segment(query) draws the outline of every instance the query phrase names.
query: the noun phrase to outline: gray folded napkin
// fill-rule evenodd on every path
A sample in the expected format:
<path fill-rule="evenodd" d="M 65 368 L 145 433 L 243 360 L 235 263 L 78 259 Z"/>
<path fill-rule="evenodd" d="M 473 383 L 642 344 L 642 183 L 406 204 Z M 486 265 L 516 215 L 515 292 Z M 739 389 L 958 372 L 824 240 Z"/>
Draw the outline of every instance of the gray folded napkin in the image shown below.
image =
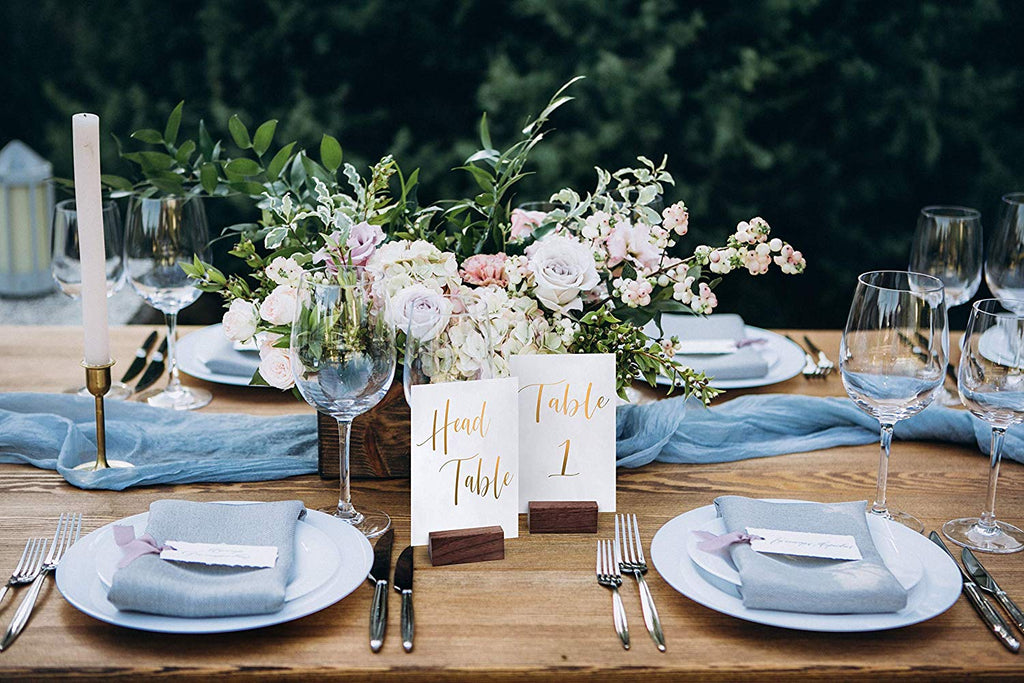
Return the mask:
<path fill-rule="evenodd" d="M 237 505 L 168 500 L 151 503 L 146 531 L 160 546 L 169 540 L 193 542 L 275 546 L 279 549 L 275 567 L 255 568 L 217 566 L 161 560 L 157 554 L 142 555 L 114 573 L 108 599 L 118 609 L 181 617 L 214 617 L 269 613 L 279 611 L 285 603 L 285 591 L 293 564 L 295 525 L 305 511 L 301 501 L 290 501 Z"/>
<path fill-rule="evenodd" d="M 752 379 L 766 376 L 770 366 L 757 346 L 740 349 L 732 353 L 719 355 L 691 354 L 677 354 L 676 359 L 685 366 L 702 372 L 714 379 L 725 380 Z M 663 318 L 662 323 L 665 336 L 676 336 L 681 340 L 731 340 L 739 342 L 745 338 L 745 325 L 742 318 L 735 314 L 715 314 L 705 317 L 680 315 Z M 658 336 L 658 327 L 651 322 L 644 330 L 651 336 Z"/>
<path fill-rule="evenodd" d="M 747 527 L 793 531 L 849 535 L 854 537 L 864 559 L 853 561 L 795 557 L 757 553 L 747 544 L 738 543 L 729 547 L 730 554 L 738 569 L 742 584 L 740 588 L 744 606 L 748 608 L 819 614 L 882 613 L 899 611 L 906 606 L 907 592 L 885 566 L 871 538 L 867 523 L 864 501 L 829 504 L 809 503 L 772 503 L 736 496 L 724 496 L 716 499 L 715 504 L 728 532 L 742 531 Z"/>
<path fill-rule="evenodd" d="M 202 359 L 208 370 L 213 373 L 251 378 L 259 366 L 260 360 L 258 353 L 251 351 L 240 351 L 235 349 L 232 343 L 224 339 L 222 343 L 216 344 L 214 348 L 208 350 L 206 354 Z"/>

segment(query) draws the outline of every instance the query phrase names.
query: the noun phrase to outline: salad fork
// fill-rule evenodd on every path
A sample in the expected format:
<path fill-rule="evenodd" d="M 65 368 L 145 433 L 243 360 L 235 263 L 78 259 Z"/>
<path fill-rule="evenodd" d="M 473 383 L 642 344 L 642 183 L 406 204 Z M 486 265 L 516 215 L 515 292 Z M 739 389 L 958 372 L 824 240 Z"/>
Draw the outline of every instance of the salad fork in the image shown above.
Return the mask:
<path fill-rule="evenodd" d="M 801 373 L 808 380 L 825 378 L 825 373 L 808 351 L 807 351 L 798 343 L 788 335 L 784 335 L 787 339 L 799 348 L 803 353 L 805 357 L 805 363 Z"/>
<path fill-rule="evenodd" d="M 633 575 L 637 582 L 641 598 L 641 605 L 645 624 L 659 651 L 664 652 L 666 648 L 659 617 L 648 585 L 643 575 L 648 571 L 644 555 L 635 513 L 631 515 L 615 515 L 615 543 L 622 548 L 622 558 L 620 558 L 620 567 L 622 571 Z"/>
<path fill-rule="evenodd" d="M 804 340 L 812 354 L 816 354 L 818 357 L 817 365 L 822 371 L 823 375 L 828 375 L 834 370 L 835 366 L 834 362 L 829 359 L 822 350 L 813 343 L 807 335 L 804 335 Z"/>
<path fill-rule="evenodd" d="M 25 548 L 18 564 L 5 584 L 0 591 L 0 603 L 12 586 L 27 584 L 34 580 L 39 571 L 46 547 L 46 538 L 31 538 L 26 541 Z"/>
<path fill-rule="evenodd" d="M 50 547 L 38 573 L 25 597 L 18 607 L 0 643 L 0 651 L 7 649 L 21 633 L 28 621 L 34 607 L 43 583 L 47 575 L 55 570 L 67 549 L 77 541 L 80 533 L 82 517 L 80 513 L 62 513 Z"/>
<path fill-rule="evenodd" d="M 597 547 L 596 572 L 597 580 L 599 584 L 608 588 L 612 591 L 613 605 L 613 618 L 616 631 L 622 642 L 624 649 L 628 650 L 630 646 L 629 631 L 623 604 L 618 589 L 621 585 L 621 574 L 619 569 L 620 551 L 618 544 L 616 543 L 613 550 L 610 541 L 599 541 Z"/>

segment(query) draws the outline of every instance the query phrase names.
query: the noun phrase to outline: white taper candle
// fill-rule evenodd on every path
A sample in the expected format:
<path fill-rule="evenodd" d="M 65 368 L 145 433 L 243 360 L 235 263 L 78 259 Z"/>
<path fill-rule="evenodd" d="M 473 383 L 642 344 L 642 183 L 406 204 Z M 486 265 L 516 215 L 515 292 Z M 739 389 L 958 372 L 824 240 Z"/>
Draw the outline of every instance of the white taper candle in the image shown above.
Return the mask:
<path fill-rule="evenodd" d="M 104 236 L 102 214 L 102 196 L 100 178 L 100 152 L 99 119 L 95 114 L 79 113 L 72 117 L 76 211 L 78 223 L 81 267 L 81 290 L 84 330 L 84 360 L 87 365 L 103 365 L 110 362 Z"/>

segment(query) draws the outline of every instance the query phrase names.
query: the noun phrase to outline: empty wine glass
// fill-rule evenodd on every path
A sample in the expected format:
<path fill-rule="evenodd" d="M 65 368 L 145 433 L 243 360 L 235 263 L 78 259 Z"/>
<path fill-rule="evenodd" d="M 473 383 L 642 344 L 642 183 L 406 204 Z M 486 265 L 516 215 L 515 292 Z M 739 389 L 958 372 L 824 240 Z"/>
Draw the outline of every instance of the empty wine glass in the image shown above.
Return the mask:
<path fill-rule="evenodd" d="M 971 208 L 955 206 L 931 206 L 921 209 L 911 251 L 909 270 L 938 277 L 945 287 L 947 310 L 968 302 L 978 290 L 982 278 L 983 250 L 981 215 L 979 211 Z M 959 397 L 944 388 L 938 396 L 943 405 L 960 405 Z"/>
<path fill-rule="evenodd" d="M 394 378 L 395 364 L 394 330 L 372 298 L 367 275 L 361 267 L 340 267 L 335 273 L 322 269 L 302 273 L 299 283 L 296 310 L 290 337 L 290 361 L 296 387 L 308 404 L 336 418 L 339 432 L 340 490 L 337 506 L 325 511 L 352 525 L 368 537 L 379 536 L 390 527 L 390 517 L 382 511 L 355 508 L 351 502 L 349 456 L 351 421 L 378 404 L 386 394 Z"/>
<path fill-rule="evenodd" d="M 874 271 L 860 275 L 842 338 L 840 353 L 840 368 L 845 390 L 858 407 L 879 420 L 881 431 L 881 448 L 875 500 L 868 509 L 871 513 L 895 520 L 919 532 L 923 531 L 923 524 L 911 515 L 889 507 L 886 500 L 888 464 L 895 423 L 919 413 L 931 403 L 943 380 L 948 359 L 948 327 L 943 284 L 937 277 L 904 271 Z"/>
<path fill-rule="evenodd" d="M 1024 192 L 1006 194 L 1002 198 L 999 221 L 988 245 L 985 267 L 985 278 L 989 288 L 998 299 L 1023 307 L 1024 299 Z M 1012 309 L 1017 313 L 1024 313 L 1024 308 Z"/>
<path fill-rule="evenodd" d="M 51 273 L 55 282 L 64 294 L 74 299 L 81 298 L 81 261 L 79 245 L 78 218 L 74 199 L 60 201 L 55 207 L 51 235 Z M 120 210 L 114 201 L 104 201 L 102 207 L 102 216 L 105 252 L 105 271 L 108 297 L 120 289 L 124 283 L 123 256 L 122 252 L 123 230 Z M 132 394 L 131 387 L 121 382 L 112 382 L 110 389 L 105 395 L 106 399 L 119 400 L 127 398 Z M 85 386 L 68 389 L 68 392 L 84 396 L 92 396 Z"/>
<path fill-rule="evenodd" d="M 1012 553 L 1024 550 L 1024 531 L 1012 525 L 997 520 L 995 514 L 996 489 L 1003 443 L 1007 427 L 1024 422 L 1024 312 L 1024 301 L 983 299 L 973 305 L 962 347 L 962 354 L 958 369 L 958 388 L 962 402 L 975 415 L 992 426 L 988 488 L 984 512 L 978 517 L 951 520 L 943 526 L 943 534 L 955 543 L 975 550 L 998 553 Z"/>
<path fill-rule="evenodd" d="M 140 395 L 140 400 L 145 400 L 151 405 L 179 410 L 196 409 L 208 404 L 213 396 L 205 389 L 183 386 L 180 381 L 176 353 L 176 328 L 178 312 L 198 299 L 200 292 L 182 268 L 182 264 L 192 264 L 194 259 L 209 261 L 209 231 L 202 203 L 198 197 L 137 198 L 131 203 L 127 221 L 125 247 L 125 265 L 127 277 L 133 288 L 147 303 L 165 314 L 168 346 L 167 359 L 170 377 L 167 387 L 153 389 Z"/>

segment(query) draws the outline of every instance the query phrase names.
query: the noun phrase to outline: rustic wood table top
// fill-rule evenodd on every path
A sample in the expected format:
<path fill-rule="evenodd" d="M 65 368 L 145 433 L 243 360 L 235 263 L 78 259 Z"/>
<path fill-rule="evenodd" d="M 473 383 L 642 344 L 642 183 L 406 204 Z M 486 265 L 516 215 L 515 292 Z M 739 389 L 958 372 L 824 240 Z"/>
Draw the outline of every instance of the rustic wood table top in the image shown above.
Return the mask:
<path fill-rule="evenodd" d="M 1024 658 L 1008 653 L 986 630 L 964 598 L 943 614 L 921 624 L 890 631 L 850 634 L 799 632 L 749 623 L 714 612 L 673 591 L 653 570 L 647 575 L 664 627 L 668 650 L 660 654 L 644 632 L 635 584 L 625 583 L 622 593 L 633 629 L 633 649 L 624 652 L 613 631 L 609 593 L 594 582 L 594 535 L 529 535 L 523 525 L 520 539 L 507 541 L 505 561 L 432 568 L 423 548 L 416 548 L 416 651 L 401 651 L 398 600 L 392 598 L 387 641 L 378 655 L 368 648 L 369 584 L 331 607 L 296 621 L 254 631 L 204 636 L 165 635 L 134 631 L 100 622 L 69 606 L 48 579 L 33 619 L 16 644 L 0 655 L 0 680 L 53 677 L 92 679 L 142 675 L 169 678 L 277 677 L 294 679 L 513 680 L 532 678 L 643 680 L 718 680 L 899 678 L 962 679 L 971 676 L 1018 679 L 1024 675 Z M 636 513 L 647 544 L 656 530 L 675 516 L 708 503 L 719 494 L 835 501 L 869 498 L 873 493 L 879 448 L 867 445 L 713 465 L 654 465 L 618 472 L 618 509 Z M 312 508 L 336 501 L 336 484 L 311 475 L 273 482 L 143 487 L 120 492 L 83 491 L 68 485 L 58 474 L 26 466 L 4 465 L 0 467 L 0 572 L 14 567 L 27 535 L 49 535 L 60 510 L 82 511 L 87 531 L 147 509 L 153 500 L 170 497 L 204 501 L 301 499 Z M 889 499 L 936 530 L 947 519 L 982 511 L 988 462 L 973 448 L 934 443 L 895 443 L 889 478 Z M 83 380 L 80 327 L 0 327 L 0 391 L 60 391 Z M 214 385 L 185 377 L 186 383 L 205 385 L 216 397 L 205 412 L 294 413 L 309 411 L 306 406 L 274 390 Z M 355 482 L 353 500 L 387 510 L 394 520 L 399 550 L 409 539 L 409 489 L 407 480 Z M 1024 466 L 1007 461 L 1001 473 L 998 510 L 1007 521 L 1024 522 Z M 983 559 L 1004 588 L 1024 603 L 1024 554 Z M 798 378 L 773 386 L 728 394 L 776 392 L 844 396 L 841 379 L 835 374 L 822 382 Z M 123 369 L 149 328 L 125 327 L 112 329 L 112 351 Z M 812 330 L 810 337 L 836 359 L 839 333 Z M 612 535 L 612 514 L 600 514 L 598 539 Z M 10 597 L 0 607 L 0 624 L 6 624 L 13 612 Z"/>

